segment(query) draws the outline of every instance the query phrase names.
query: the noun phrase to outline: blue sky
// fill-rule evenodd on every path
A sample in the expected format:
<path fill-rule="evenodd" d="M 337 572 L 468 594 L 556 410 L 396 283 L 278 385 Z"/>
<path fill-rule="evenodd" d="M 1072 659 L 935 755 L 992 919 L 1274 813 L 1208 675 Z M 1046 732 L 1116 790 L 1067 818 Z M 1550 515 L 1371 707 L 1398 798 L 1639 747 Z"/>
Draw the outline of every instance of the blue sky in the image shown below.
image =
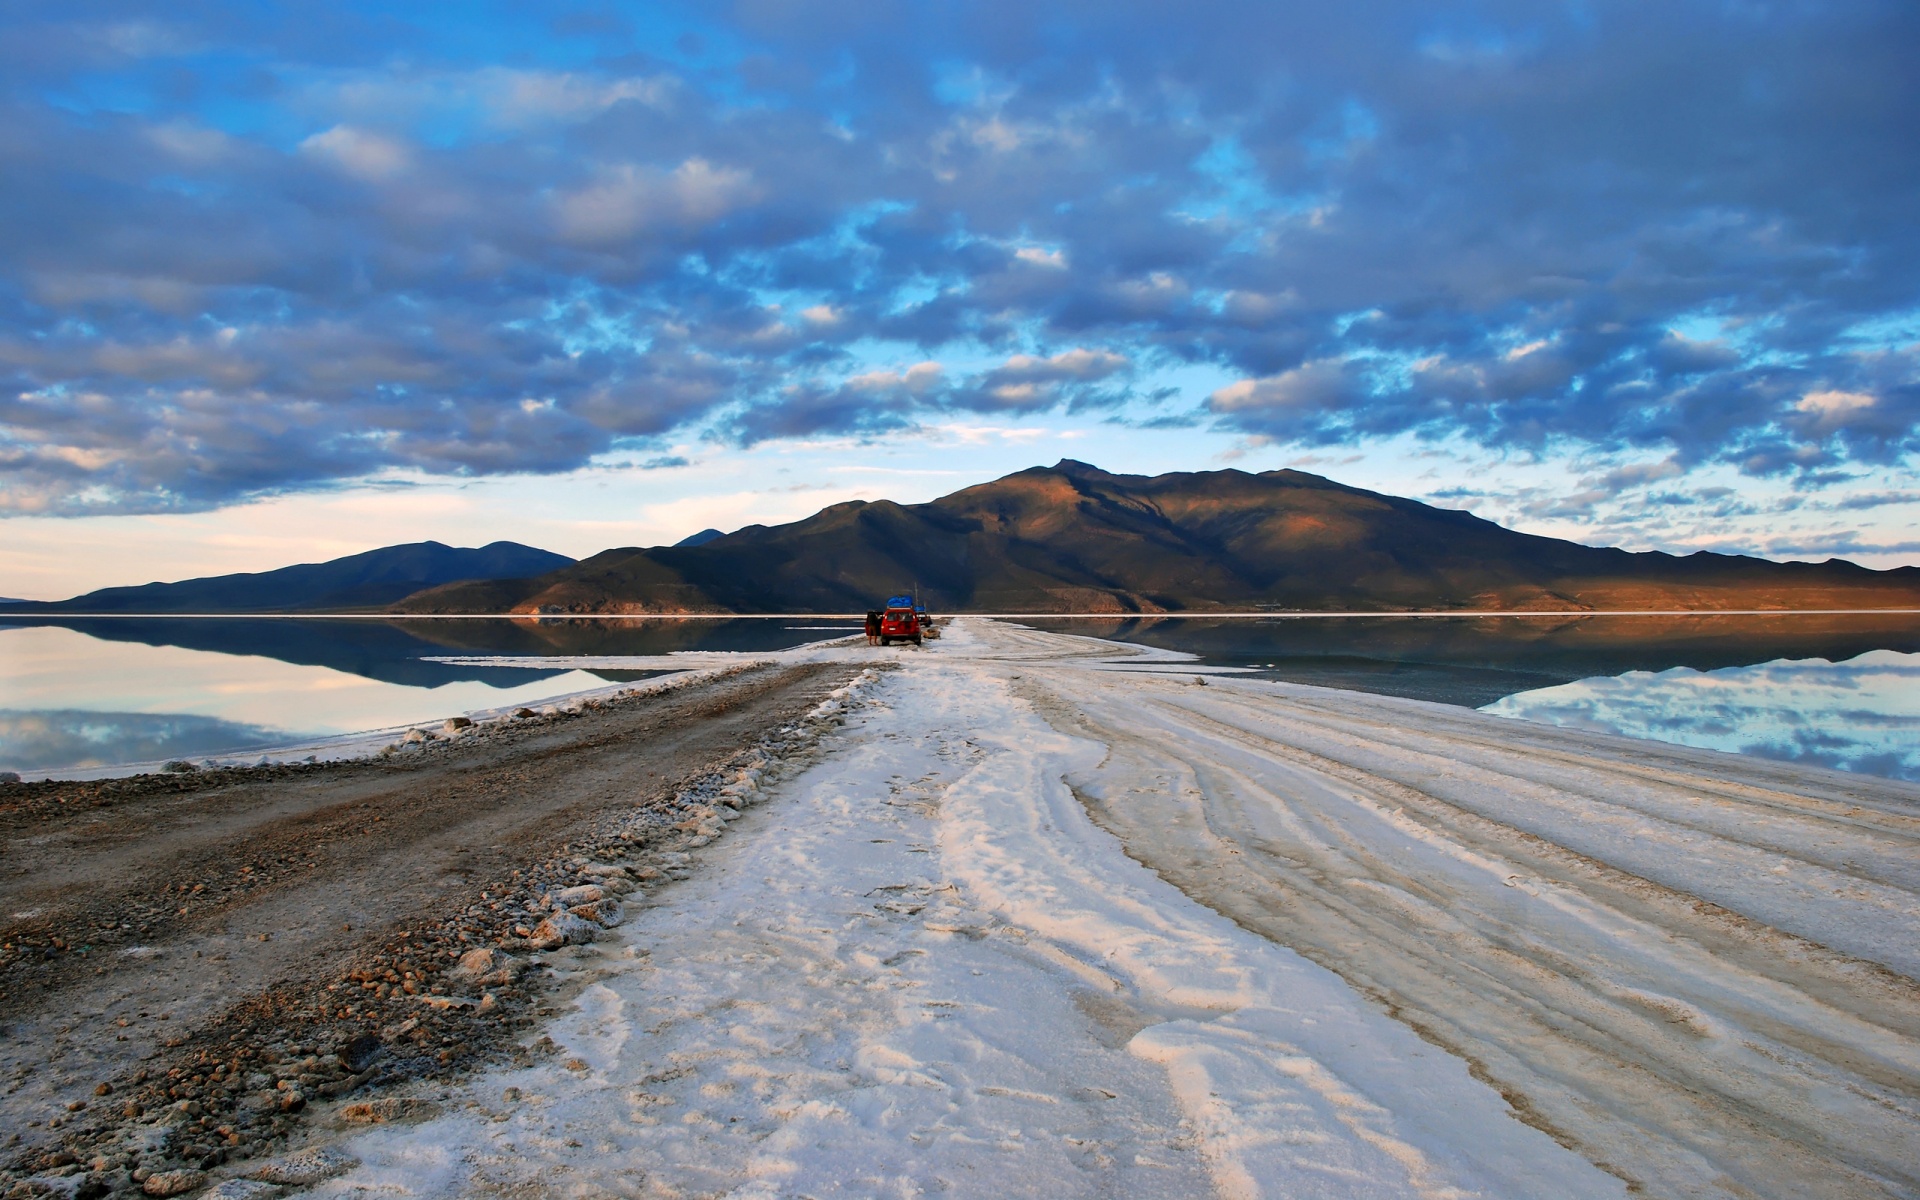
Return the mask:
<path fill-rule="evenodd" d="M 1920 73 L 1920 11 L 1905 3 L 836 4 L 281 6 L 189 2 L 10 5 L 0 23 L 0 594 L 54 596 L 101 584 L 261 567 L 426 537 L 465 543 L 506 536 L 573 553 L 673 540 L 702 526 L 790 519 L 851 495 L 915 500 L 1063 455 L 1126 471 L 1294 466 L 1589 543 L 1920 563 L 1920 481 L 1912 467 L 1920 409 Z"/>

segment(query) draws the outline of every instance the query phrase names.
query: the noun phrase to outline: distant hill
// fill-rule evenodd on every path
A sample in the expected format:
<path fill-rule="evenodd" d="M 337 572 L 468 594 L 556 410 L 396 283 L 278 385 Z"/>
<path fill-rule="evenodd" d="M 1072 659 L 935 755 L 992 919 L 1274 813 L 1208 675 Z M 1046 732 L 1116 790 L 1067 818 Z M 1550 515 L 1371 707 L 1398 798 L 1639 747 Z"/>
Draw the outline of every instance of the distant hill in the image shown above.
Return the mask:
<path fill-rule="evenodd" d="M 138 613 L 208 613 L 330 611 L 384 607 L 424 588 L 461 581 L 526 577 L 563 569 L 575 561 L 562 555 L 504 540 L 475 549 L 451 547 L 432 541 L 386 547 L 325 562 L 297 565 L 264 572 L 227 575 L 99 590 L 66 601 L 8 606 L 10 612 Z"/>
<path fill-rule="evenodd" d="M 1839 559 L 1813 565 L 1716 554 L 1630 553 L 1515 532 L 1471 515 L 1355 488 L 1299 471 L 1174 473 L 1153 477 L 1116 475 L 1067 459 L 915 505 L 860 501 L 837 504 L 792 525 L 751 526 L 695 546 L 614 549 L 534 578 L 454 584 L 422 591 L 395 606 L 408 613 L 471 612 L 615 613 L 860 611 L 912 584 L 935 611 L 1070 612 L 1100 613 L 1240 610 L 1687 609 L 1920 606 L 1920 567 L 1877 572 Z"/>
<path fill-rule="evenodd" d="M 712 528 L 708 528 L 689 536 L 676 543 L 675 547 L 689 547 L 703 545 L 718 538 L 725 536 L 722 531 Z"/>

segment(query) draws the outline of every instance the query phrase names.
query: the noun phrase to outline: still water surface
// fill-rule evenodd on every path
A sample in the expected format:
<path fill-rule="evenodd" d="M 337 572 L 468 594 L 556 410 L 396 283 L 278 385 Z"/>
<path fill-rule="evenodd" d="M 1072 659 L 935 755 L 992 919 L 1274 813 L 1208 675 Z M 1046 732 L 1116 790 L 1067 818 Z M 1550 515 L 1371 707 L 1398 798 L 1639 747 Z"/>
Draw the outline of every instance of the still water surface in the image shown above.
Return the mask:
<path fill-rule="evenodd" d="M 261 618 L 196 620 L 138 619 L 0 625 L 0 768 L 27 774 L 179 758 L 193 761 L 519 704 L 642 677 L 646 673 L 463 666 L 425 660 L 451 654 L 562 655 L 654 655 L 686 650 L 765 650 L 837 635 L 790 620 L 604 621 L 551 623 L 524 621 L 338 621 Z"/>
<path fill-rule="evenodd" d="M 1085 618 L 1024 620 L 1034 627 L 1162 646 L 1274 678 L 1478 707 L 1499 715 L 1920 780 L 1920 617 L 1872 616 L 1433 618 Z M 445 656 L 656 655 L 680 650 L 771 650 L 859 631 L 851 623 L 817 619 L 393 621 L 144 619 L 0 623 L 0 767 L 27 775 L 177 758 L 201 761 L 324 737 L 524 703 L 640 676 L 615 671 L 543 670 L 428 661 Z"/>
<path fill-rule="evenodd" d="M 1194 653 L 1208 662 L 1245 668 L 1271 678 L 1477 707 L 1497 715 L 1920 781 L 1920 616 L 1890 615 L 1584 616 L 1469 618 L 1164 618 L 1028 620 L 1035 627 L 1143 643 Z"/>

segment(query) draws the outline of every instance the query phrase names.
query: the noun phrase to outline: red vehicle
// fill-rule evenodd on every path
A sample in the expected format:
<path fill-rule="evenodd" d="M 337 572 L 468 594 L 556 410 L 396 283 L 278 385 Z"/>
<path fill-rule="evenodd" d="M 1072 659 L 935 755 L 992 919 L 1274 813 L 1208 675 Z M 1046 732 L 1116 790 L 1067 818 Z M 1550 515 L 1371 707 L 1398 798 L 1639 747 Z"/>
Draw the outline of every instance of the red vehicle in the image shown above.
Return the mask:
<path fill-rule="evenodd" d="M 911 596 L 897 596 L 889 599 L 880 622 L 880 637 L 882 646 L 890 646 L 895 639 L 910 641 L 918 646 L 922 641 L 920 618 Z"/>

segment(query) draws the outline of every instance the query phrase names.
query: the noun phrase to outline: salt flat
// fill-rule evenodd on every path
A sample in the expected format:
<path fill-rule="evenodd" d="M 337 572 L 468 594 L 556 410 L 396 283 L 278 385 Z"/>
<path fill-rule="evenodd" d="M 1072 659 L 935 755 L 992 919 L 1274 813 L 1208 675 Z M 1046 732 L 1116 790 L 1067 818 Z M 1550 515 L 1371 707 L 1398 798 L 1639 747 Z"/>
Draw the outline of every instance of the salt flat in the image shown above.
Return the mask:
<path fill-rule="evenodd" d="M 363 1164 L 316 1194 L 1175 1196 L 1907 1196 L 1920 1194 L 1919 788 L 1897 783 L 1527 724 L 1416 702 L 1197 673 L 1170 656 L 964 618 L 857 694 L 832 750 L 703 852 L 706 866 L 589 953 L 565 959 L 578 999 L 542 1032 L 558 1047 L 534 1066 L 479 1077 L 427 1124 L 377 1127 L 346 1143 Z M 833 646 L 783 654 L 888 659 L 891 652 Z"/>

